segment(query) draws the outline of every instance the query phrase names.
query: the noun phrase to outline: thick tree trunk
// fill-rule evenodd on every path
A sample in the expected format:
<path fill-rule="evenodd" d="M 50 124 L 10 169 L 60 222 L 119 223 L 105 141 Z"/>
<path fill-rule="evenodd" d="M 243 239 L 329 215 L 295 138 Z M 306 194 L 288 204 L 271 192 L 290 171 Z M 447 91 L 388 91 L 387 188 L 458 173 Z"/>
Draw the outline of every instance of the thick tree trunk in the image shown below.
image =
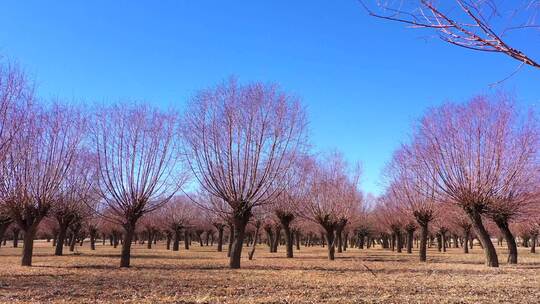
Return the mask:
<path fill-rule="evenodd" d="M 251 216 L 251 210 L 235 210 L 235 215 L 233 219 L 234 231 L 234 240 L 232 245 L 229 263 L 229 267 L 232 269 L 239 269 L 241 265 L 241 256 L 245 234 L 245 229 L 249 220 Z"/>
<path fill-rule="evenodd" d="M 534 253 L 536 252 L 535 247 L 536 247 L 537 237 L 539 236 L 535 235 L 532 235 L 531 240 L 531 244 L 530 253 Z"/>
<path fill-rule="evenodd" d="M 420 240 L 419 255 L 419 259 L 422 263 L 427 261 L 427 252 L 428 232 L 428 223 L 421 223 L 420 226 L 421 231 Z"/>
<path fill-rule="evenodd" d="M 131 222 L 133 223 L 129 223 L 123 228 L 125 229 L 124 234 L 121 253 L 120 267 L 130 267 L 130 255 L 131 247 L 135 229 L 135 221 Z"/>
<path fill-rule="evenodd" d="M 179 246 L 180 242 L 181 232 L 179 229 L 176 229 L 174 233 L 173 247 L 172 251 L 179 251 Z"/>
<path fill-rule="evenodd" d="M 496 251 L 489 235 L 483 224 L 481 216 L 476 210 L 469 210 L 468 214 L 470 218 L 473 225 L 473 228 L 478 239 L 479 239 L 480 243 L 483 248 L 485 256 L 485 265 L 489 267 L 499 267 L 499 264 Z"/>
<path fill-rule="evenodd" d="M 292 233 L 290 229 L 288 222 L 286 225 L 282 225 L 285 234 L 286 248 L 286 257 L 289 258 L 293 258 L 293 244 Z"/>
<path fill-rule="evenodd" d="M 229 230 L 228 247 L 227 257 L 231 257 L 232 250 L 232 246 L 234 242 L 235 237 L 235 233 L 234 226 L 232 223 Z"/>
<path fill-rule="evenodd" d="M 518 254 L 516 241 L 509 228 L 508 222 L 505 220 L 495 220 L 496 224 L 501 232 L 502 232 L 504 238 L 507 244 L 508 250 L 508 257 L 507 262 L 510 264 L 517 264 L 518 260 Z"/>
<path fill-rule="evenodd" d="M 37 228 L 32 227 L 24 232 L 23 241 L 23 252 L 21 264 L 23 266 L 32 266 L 33 246 L 34 240 Z"/>
<path fill-rule="evenodd" d="M 67 225 L 61 224 L 60 223 L 58 233 L 55 250 L 55 255 L 58 256 L 62 256 L 63 254 L 63 249 L 64 243 L 66 236 L 67 229 Z"/>
<path fill-rule="evenodd" d="M 328 259 L 330 260 L 334 260 L 335 258 L 335 233 L 334 235 L 335 229 L 332 227 L 325 227 L 326 231 L 326 235 L 325 236 L 328 246 Z"/>

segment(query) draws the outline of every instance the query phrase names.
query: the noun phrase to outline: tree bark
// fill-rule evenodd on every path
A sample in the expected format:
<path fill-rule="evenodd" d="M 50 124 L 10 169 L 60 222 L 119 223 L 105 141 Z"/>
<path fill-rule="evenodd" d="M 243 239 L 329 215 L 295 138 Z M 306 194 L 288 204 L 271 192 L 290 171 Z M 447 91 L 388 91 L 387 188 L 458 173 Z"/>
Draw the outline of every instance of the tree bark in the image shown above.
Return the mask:
<path fill-rule="evenodd" d="M 290 223 L 288 222 L 284 223 L 282 220 L 282 227 L 285 234 L 286 250 L 286 257 L 289 258 L 293 258 L 293 244 L 292 233 L 290 227 Z"/>
<path fill-rule="evenodd" d="M 479 212 L 473 209 L 474 210 L 468 210 L 467 213 L 470 218 L 476 235 L 480 242 L 480 243 L 483 248 L 485 256 L 485 265 L 489 267 L 499 267 L 499 264 L 497 254 L 490 237 L 488 233 L 483 224 L 481 216 Z"/>
<path fill-rule="evenodd" d="M 20 229 L 19 228 L 15 228 L 12 230 L 13 234 L 13 248 L 18 248 L 18 244 L 19 238 Z"/>
<path fill-rule="evenodd" d="M 23 266 L 31 266 L 32 264 L 33 248 L 34 239 L 37 229 L 37 225 L 33 225 L 25 231 L 24 230 L 23 245 L 23 252 L 21 264 Z"/>
<path fill-rule="evenodd" d="M 510 230 L 509 227 L 507 220 L 503 219 L 500 219 L 495 221 L 499 229 L 502 233 L 505 240 L 507 244 L 508 250 L 508 257 L 507 262 L 510 264 L 517 264 L 518 260 L 518 256 L 517 245 L 515 239 Z"/>
<path fill-rule="evenodd" d="M 326 233 L 325 237 L 328 245 L 327 247 L 328 249 L 328 259 L 330 260 L 334 260 L 335 258 L 335 234 L 334 236 L 335 229 L 332 227 L 325 227 Z"/>
<path fill-rule="evenodd" d="M 60 224 L 59 227 L 58 233 L 55 250 L 55 255 L 58 256 L 62 256 L 63 254 L 63 248 L 66 236 L 67 229 L 67 225 L 63 224 Z"/>
<path fill-rule="evenodd" d="M 420 240 L 419 255 L 419 259 L 422 263 L 427 261 L 427 252 L 428 232 L 428 223 L 420 223 L 421 233 Z"/>
<path fill-rule="evenodd" d="M 191 238 L 188 229 L 184 229 L 184 246 L 186 250 L 189 250 L 191 243 Z"/>
<path fill-rule="evenodd" d="M 120 267 L 130 267 L 130 255 L 131 247 L 135 229 L 135 220 L 133 223 L 129 223 L 123 228 L 125 229 L 124 234 L 121 253 Z"/>
<path fill-rule="evenodd" d="M 239 269 L 241 266 L 241 256 L 244 238 L 245 236 L 245 229 L 249 220 L 251 216 L 251 210 L 237 210 L 234 214 L 233 220 L 234 230 L 234 240 L 232 245 L 229 263 L 229 267 L 232 269 Z"/>
<path fill-rule="evenodd" d="M 180 242 L 181 232 L 179 229 L 175 229 L 174 234 L 173 246 L 172 251 L 179 251 L 179 246 Z"/>
<path fill-rule="evenodd" d="M 470 233 L 470 229 L 465 229 L 464 234 L 464 241 L 463 245 L 464 253 L 467 254 L 469 253 L 469 243 Z"/>

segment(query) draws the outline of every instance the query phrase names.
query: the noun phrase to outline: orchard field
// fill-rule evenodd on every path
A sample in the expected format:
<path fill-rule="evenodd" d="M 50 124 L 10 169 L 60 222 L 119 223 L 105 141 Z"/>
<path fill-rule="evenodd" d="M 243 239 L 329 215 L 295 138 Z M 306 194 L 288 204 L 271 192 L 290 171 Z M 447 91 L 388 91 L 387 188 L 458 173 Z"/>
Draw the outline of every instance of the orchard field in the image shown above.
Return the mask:
<path fill-rule="evenodd" d="M 439 253 L 436 248 L 428 248 L 428 263 L 420 263 L 416 254 L 397 253 L 379 247 L 367 249 L 349 248 L 346 252 L 338 254 L 333 262 L 327 259 L 326 249 L 319 246 L 301 248 L 292 260 L 285 257 L 284 246 L 280 246 L 277 253 L 269 253 L 267 245 L 259 245 L 253 260 L 243 259 L 242 269 L 229 269 L 226 252 L 217 252 L 215 247 L 194 245 L 187 251 L 182 249 L 178 252 L 167 251 L 163 242 L 148 250 L 145 245 L 134 245 L 131 267 L 126 269 L 117 268 L 120 250 L 98 244 L 96 251 L 90 251 L 87 244 L 76 248 L 75 254 L 56 256 L 50 242 L 36 241 L 33 267 L 20 267 L 20 248 L 0 247 L 0 303 L 30 303 L 41 302 L 64 303 L 233 303 L 537 303 L 540 296 L 540 255 L 531 254 L 524 248 L 519 249 L 520 265 L 505 264 L 506 248 L 498 247 L 501 266 L 497 268 L 485 268 L 483 253 L 478 245 L 466 256 L 460 248 L 449 248 L 446 253 Z"/>

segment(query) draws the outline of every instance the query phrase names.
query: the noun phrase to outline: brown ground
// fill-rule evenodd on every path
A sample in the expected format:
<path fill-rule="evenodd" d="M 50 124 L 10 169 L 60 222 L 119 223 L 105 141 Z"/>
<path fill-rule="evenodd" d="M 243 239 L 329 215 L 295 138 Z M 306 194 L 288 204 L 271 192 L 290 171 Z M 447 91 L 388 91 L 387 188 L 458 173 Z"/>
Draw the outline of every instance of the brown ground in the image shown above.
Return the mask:
<path fill-rule="evenodd" d="M 148 250 L 142 245 L 135 245 L 131 269 L 118 269 L 119 249 L 99 246 L 96 252 L 90 252 L 87 244 L 77 248 L 79 255 L 68 254 L 62 257 L 55 257 L 50 243 L 36 242 L 33 268 L 20 267 L 20 249 L 0 247 L 0 303 L 30 303 L 43 302 L 76 303 L 255 303 L 534 303 L 540 303 L 540 254 L 533 255 L 520 248 L 520 266 L 503 265 L 498 269 L 489 269 L 483 266 L 483 257 L 478 247 L 469 255 L 462 254 L 460 249 L 452 249 L 443 255 L 430 250 L 428 263 L 418 263 L 416 253 L 412 255 L 392 253 L 378 248 L 366 250 L 350 249 L 332 262 L 325 259 L 326 250 L 322 248 L 301 248 L 294 259 L 285 259 L 282 247 L 278 253 L 269 254 L 264 246 L 258 248 L 253 261 L 242 260 L 242 270 L 229 270 L 225 253 L 217 253 L 214 248 L 195 245 L 187 253 L 182 247 L 180 252 L 166 251 L 161 244 L 155 249 Z M 498 248 L 501 262 L 505 259 L 503 248 Z"/>

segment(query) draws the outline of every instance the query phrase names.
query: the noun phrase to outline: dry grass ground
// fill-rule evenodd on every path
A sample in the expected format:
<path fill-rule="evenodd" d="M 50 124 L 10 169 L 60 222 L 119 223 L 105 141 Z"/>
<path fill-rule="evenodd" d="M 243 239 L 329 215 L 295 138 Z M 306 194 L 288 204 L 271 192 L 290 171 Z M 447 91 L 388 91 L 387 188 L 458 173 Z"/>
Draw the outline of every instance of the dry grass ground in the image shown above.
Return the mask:
<path fill-rule="evenodd" d="M 201 247 L 194 245 L 187 253 L 182 247 L 180 252 L 166 251 L 161 243 L 156 249 L 147 250 L 143 245 L 135 245 L 131 269 L 118 269 L 119 249 L 113 249 L 108 246 L 100 246 L 92 253 L 86 245 L 77 248 L 79 255 L 68 254 L 62 257 L 55 257 L 50 243 L 36 242 L 34 266 L 30 268 L 19 267 L 21 250 L 7 247 L 0 248 L 0 303 L 33 303 L 46 302 L 69 303 L 147 303 L 165 302 L 170 303 L 540 303 L 540 255 L 529 254 L 524 248 L 520 252 L 520 264 L 516 266 L 503 265 L 498 269 L 488 269 L 483 266 L 483 257 L 479 248 L 475 248 L 470 255 L 461 254 L 461 249 L 451 249 L 444 254 L 429 250 L 429 263 L 418 263 L 416 255 L 399 254 L 380 249 L 359 250 L 350 249 L 333 261 L 325 260 L 326 252 L 323 248 L 301 248 L 294 259 L 285 259 L 283 251 L 271 254 L 262 246 L 258 248 L 253 261 L 243 260 L 241 270 L 229 270 L 225 253 L 217 253 L 213 247 Z M 498 247 L 501 263 L 504 259 L 505 250 Z"/>

